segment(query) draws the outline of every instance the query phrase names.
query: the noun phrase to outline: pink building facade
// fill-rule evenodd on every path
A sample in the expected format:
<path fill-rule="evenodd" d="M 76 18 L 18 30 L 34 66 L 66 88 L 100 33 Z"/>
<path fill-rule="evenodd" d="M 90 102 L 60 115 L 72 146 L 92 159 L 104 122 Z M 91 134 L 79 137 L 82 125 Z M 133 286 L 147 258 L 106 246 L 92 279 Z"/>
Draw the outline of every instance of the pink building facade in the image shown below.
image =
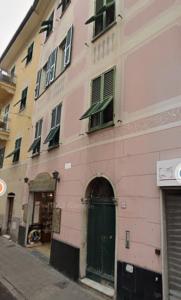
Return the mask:
<path fill-rule="evenodd" d="M 180 184 L 169 170 L 181 162 L 181 78 L 181 2 L 177 0 L 149 0 L 91 1 L 78 0 L 66 2 L 58 7 L 59 1 L 50 1 L 42 28 L 42 46 L 33 117 L 32 144 L 28 166 L 27 177 L 28 184 L 25 184 L 24 203 L 27 208 L 27 217 L 22 224 L 21 230 L 25 235 L 25 245 L 31 230 L 42 220 L 36 219 L 35 212 L 44 197 L 48 199 L 48 209 L 52 209 L 53 223 L 49 237 L 44 231 L 44 242 L 51 241 L 50 263 L 59 270 L 74 279 L 92 286 L 106 285 L 106 293 L 118 299 L 128 299 L 151 300 L 155 299 L 176 300 L 181 299 L 181 260 L 178 247 L 181 231 L 171 220 L 178 217 L 181 193 Z M 49 201 L 51 197 L 55 200 Z"/>

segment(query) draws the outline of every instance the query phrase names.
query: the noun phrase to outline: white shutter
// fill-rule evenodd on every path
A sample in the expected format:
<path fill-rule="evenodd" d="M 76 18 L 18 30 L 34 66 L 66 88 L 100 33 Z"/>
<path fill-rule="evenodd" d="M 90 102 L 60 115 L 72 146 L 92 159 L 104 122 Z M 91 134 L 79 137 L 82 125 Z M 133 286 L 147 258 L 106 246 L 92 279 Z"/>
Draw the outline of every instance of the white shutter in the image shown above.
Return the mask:
<path fill-rule="evenodd" d="M 70 64 L 71 58 L 72 43 L 73 31 L 73 26 L 71 26 L 71 27 L 68 31 L 66 38 L 66 41 L 64 53 L 64 68 L 68 65 Z"/>

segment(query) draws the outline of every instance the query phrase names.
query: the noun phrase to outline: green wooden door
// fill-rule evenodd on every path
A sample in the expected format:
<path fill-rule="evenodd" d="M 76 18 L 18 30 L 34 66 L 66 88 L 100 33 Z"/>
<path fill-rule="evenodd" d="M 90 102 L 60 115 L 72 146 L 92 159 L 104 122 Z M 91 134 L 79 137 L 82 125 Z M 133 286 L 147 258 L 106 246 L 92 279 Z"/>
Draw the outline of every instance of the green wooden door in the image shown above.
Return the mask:
<path fill-rule="evenodd" d="M 114 280 L 114 275 L 115 253 L 115 207 L 110 198 L 92 198 L 89 206 L 88 217 L 88 228 L 87 251 L 87 277 L 88 277 L 99 282 L 106 281 L 113 284 Z"/>

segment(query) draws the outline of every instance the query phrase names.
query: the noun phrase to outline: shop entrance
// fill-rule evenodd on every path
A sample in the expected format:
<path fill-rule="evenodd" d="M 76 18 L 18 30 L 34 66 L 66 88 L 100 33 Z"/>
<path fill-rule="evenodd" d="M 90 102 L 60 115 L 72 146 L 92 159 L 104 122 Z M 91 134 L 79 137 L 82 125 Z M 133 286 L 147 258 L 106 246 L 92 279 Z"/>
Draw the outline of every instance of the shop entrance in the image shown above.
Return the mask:
<path fill-rule="evenodd" d="M 35 192 L 34 195 L 33 203 L 32 220 L 30 227 L 29 225 L 28 236 L 28 245 L 34 245 L 39 247 L 41 248 L 37 250 L 43 251 L 46 256 L 50 254 L 50 244 L 52 236 L 52 225 L 53 211 L 54 197 L 54 193 L 52 192 Z"/>
<path fill-rule="evenodd" d="M 113 189 L 109 181 L 104 178 L 95 178 L 89 185 L 87 194 L 89 203 L 88 207 L 88 221 L 87 244 L 87 265 L 86 276 L 89 278 L 102 284 L 106 284 L 114 287 L 114 277 L 115 255 L 115 213 L 114 194 Z"/>

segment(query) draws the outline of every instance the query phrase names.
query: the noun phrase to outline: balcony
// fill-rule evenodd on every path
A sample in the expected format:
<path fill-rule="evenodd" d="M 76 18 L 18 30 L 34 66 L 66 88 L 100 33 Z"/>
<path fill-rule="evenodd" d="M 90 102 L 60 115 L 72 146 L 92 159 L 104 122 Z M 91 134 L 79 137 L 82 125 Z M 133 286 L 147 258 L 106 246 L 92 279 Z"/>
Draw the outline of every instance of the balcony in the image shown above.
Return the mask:
<path fill-rule="evenodd" d="M 9 100 L 9 98 L 13 96 L 15 92 L 16 86 L 15 76 L 13 76 L 9 74 L 5 71 L 0 69 L 0 104 L 1 106 L 6 104 Z"/>
<path fill-rule="evenodd" d="M 7 122 L 4 121 L 2 117 L 0 117 L 0 142 L 3 141 L 7 141 L 9 137 L 10 131 L 9 131 Z"/>

